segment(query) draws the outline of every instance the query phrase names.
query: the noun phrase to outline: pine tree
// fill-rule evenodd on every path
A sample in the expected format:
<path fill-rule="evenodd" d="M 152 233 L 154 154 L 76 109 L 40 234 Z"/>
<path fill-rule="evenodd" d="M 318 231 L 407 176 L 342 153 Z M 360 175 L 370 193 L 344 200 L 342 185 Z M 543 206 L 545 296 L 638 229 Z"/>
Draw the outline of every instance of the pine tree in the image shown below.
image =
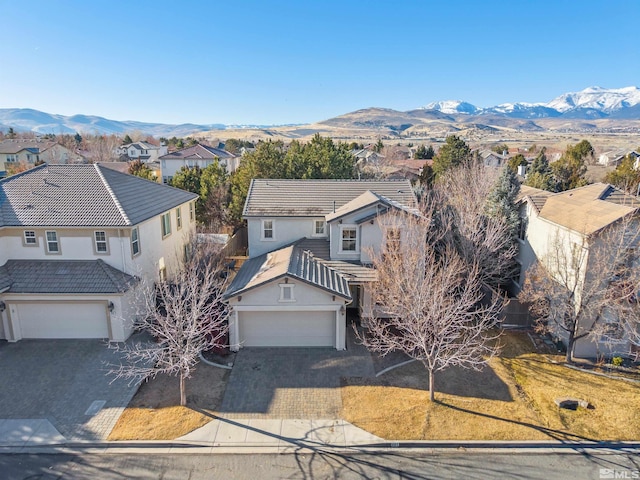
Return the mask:
<path fill-rule="evenodd" d="M 517 238 L 520 223 L 520 219 L 516 203 L 516 199 L 520 190 L 520 184 L 515 173 L 510 168 L 504 168 L 493 189 L 490 193 L 485 208 L 488 216 L 496 218 L 502 218 L 507 224 L 514 240 Z"/>

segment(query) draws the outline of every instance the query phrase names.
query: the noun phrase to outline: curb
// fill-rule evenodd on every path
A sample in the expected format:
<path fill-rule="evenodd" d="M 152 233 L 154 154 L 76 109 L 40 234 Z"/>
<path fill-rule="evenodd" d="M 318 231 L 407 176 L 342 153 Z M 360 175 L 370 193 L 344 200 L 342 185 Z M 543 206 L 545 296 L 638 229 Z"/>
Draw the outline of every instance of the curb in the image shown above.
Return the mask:
<path fill-rule="evenodd" d="M 542 454 L 557 453 L 582 455 L 591 451 L 601 454 L 612 454 L 627 453 L 640 454 L 640 442 L 598 442 L 576 443 L 565 442 L 515 441 L 497 442 L 475 441 L 462 442 L 452 441 L 430 441 L 382 442 L 374 444 L 334 445 L 301 441 L 296 439 L 282 439 L 283 445 L 272 445 L 244 443 L 215 444 L 210 442 L 166 441 L 83 442 L 51 445 L 0 446 L 0 454 L 67 454 L 74 453 L 97 454 L 183 454 L 267 454 L 272 453 L 285 454 L 299 453 L 358 454 L 405 452 L 439 454 L 466 452 L 473 454 L 485 453 Z"/>

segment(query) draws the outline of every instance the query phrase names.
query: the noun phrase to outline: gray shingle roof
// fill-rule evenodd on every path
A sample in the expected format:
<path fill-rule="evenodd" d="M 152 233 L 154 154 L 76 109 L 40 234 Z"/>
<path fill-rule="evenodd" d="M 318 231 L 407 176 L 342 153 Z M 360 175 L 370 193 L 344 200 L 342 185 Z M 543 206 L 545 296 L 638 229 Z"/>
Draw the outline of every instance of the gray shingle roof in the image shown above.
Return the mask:
<path fill-rule="evenodd" d="M 248 194 L 243 213 L 244 217 L 267 216 L 325 216 L 369 190 L 404 205 L 415 206 L 416 200 L 409 181 L 405 180 L 294 180 L 281 179 L 253 179 Z"/>
<path fill-rule="evenodd" d="M 232 158 L 236 156 L 224 150 L 199 144 L 166 154 L 160 157 L 160 159 L 175 159 L 198 158 L 206 159 L 225 158 Z"/>
<path fill-rule="evenodd" d="M 308 251 L 295 244 L 293 244 L 282 248 L 250 259 L 245 261 L 225 293 L 225 298 L 229 298 L 247 291 L 264 284 L 286 276 L 297 279 L 346 299 L 351 299 L 348 282 L 346 278 L 338 271 L 326 265 L 316 258 Z"/>
<path fill-rule="evenodd" d="M 4 265 L 0 267 L 0 291 L 7 287 L 9 293 L 93 294 L 113 294 L 126 292 L 139 280 L 109 265 L 99 258 L 98 260 L 10 260 Z"/>
<path fill-rule="evenodd" d="M 42 152 L 57 144 L 56 142 L 33 139 L 7 139 L 0 142 L 0 153 L 5 154 L 14 154 L 26 149 L 35 154 L 34 149 L 40 152 Z"/>
<path fill-rule="evenodd" d="M 97 165 L 43 165 L 0 181 L 0 226 L 122 226 L 135 225 L 196 198 L 195 194 L 119 172 Z"/>

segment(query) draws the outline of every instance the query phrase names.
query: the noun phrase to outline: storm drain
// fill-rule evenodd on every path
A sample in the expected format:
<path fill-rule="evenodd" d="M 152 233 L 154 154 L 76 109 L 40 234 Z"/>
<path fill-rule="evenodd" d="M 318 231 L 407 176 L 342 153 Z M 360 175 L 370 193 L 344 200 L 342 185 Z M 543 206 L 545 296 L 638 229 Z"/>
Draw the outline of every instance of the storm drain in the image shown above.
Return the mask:
<path fill-rule="evenodd" d="M 104 406 L 107 402 L 104 400 L 97 400 L 92 402 L 88 409 L 86 410 L 85 415 L 89 416 L 93 416 L 97 414 Z"/>

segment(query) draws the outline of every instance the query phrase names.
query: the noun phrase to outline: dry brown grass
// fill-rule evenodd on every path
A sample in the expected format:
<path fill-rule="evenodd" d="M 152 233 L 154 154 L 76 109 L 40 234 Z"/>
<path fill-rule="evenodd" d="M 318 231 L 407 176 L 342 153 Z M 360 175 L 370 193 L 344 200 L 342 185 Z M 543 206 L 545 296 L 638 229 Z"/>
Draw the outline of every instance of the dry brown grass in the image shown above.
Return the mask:
<path fill-rule="evenodd" d="M 481 373 L 453 368 L 436 376 L 436 404 L 428 401 L 428 382 L 425 370 L 420 364 L 414 363 L 390 372 L 374 383 L 364 379 L 347 379 L 342 391 L 343 403 L 343 418 L 381 437 L 390 439 L 477 440 L 529 440 L 556 438 L 573 440 L 586 439 L 628 440 L 640 438 L 640 419 L 636 414 L 640 409 L 640 385 L 599 377 L 552 363 L 550 357 L 532 353 L 532 346 L 525 334 L 509 334 L 503 337 L 504 348 L 502 357 L 492 360 L 489 366 Z M 570 396 L 588 400 L 595 409 L 561 410 L 554 403 L 554 398 Z"/>
<path fill-rule="evenodd" d="M 210 422 L 220 406 L 226 385 L 229 371 L 200 363 L 197 367 L 193 376 L 186 382 L 187 396 L 187 407 L 179 406 L 179 390 L 177 378 L 163 375 L 143 384 L 121 416 L 107 440 L 169 440 L 182 436 Z"/>

